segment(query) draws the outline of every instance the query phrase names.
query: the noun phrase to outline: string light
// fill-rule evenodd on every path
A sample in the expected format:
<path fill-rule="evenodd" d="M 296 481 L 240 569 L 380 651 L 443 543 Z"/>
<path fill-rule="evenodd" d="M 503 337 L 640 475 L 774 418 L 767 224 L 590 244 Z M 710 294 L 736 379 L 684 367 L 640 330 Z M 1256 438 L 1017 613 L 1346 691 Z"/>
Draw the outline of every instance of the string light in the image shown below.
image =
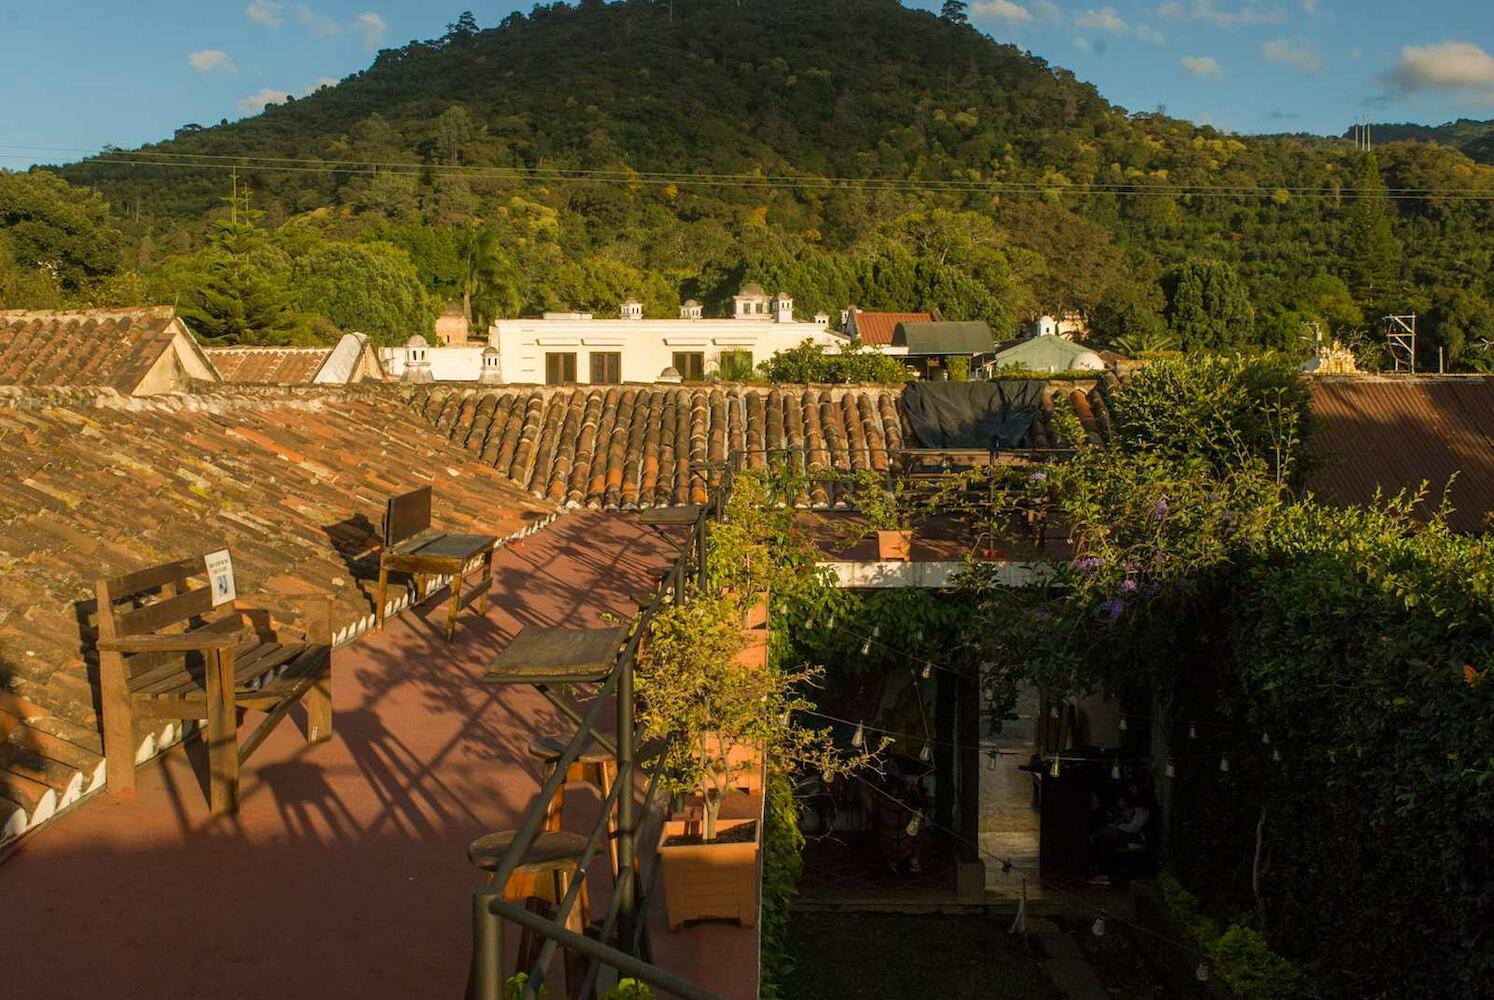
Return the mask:
<path fill-rule="evenodd" d="M 1219 769 L 1221 773 L 1228 773 L 1230 769 L 1229 761 L 1227 757 L 1221 757 L 1219 765 Z"/>
<path fill-rule="evenodd" d="M 907 825 L 905 829 L 908 836 L 917 836 L 921 827 L 922 817 L 916 813 Z"/>
<path fill-rule="evenodd" d="M 1106 912 L 1102 910 L 1091 925 L 1091 933 L 1098 938 L 1104 938 L 1106 931 Z"/>
<path fill-rule="evenodd" d="M 931 761 L 933 757 L 933 751 L 931 743 L 925 742 L 920 750 L 919 755 L 920 759 L 926 763 Z"/>
<path fill-rule="evenodd" d="M 1279 749 L 1273 748 L 1272 753 L 1272 758 L 1273 762 L 1279 763 L 1282 758 Z"/>
<path fill-rule="evenodd" d="M 851 740 L 852 746 L 859 749 L 863 747 L 865 742 L 865 732 L 864 723 L 858 722 L 854 733 Z"/>
<path fill-rule="evenodd" d="M 880 637 L 880 624 L 874 626 L 871 635 L 871 639 L 876 639 Z"/>
<path fill-rule="evenodd" d="M 933 669 L 933 664 L 930 662 L 924 662 L 921 672 L 921 676 L 923 680 L 929 680 L 931 677 Z"/>
<path fill-rule="evenodd" d="M 1200 961 L 1195 971 L 1195 979 L 1200 982 L 1207 982 L 1210 974 L 1210 964 L 1206 961 Z"/>
<path fill-rule="evenodd" d="M 1188 733 L 1188 739 L 1193 740 L 1197 739 L 1197 733 L 1196 726 L 1190 722 Z"/>
<path fill-rule="evenodd" d="M 872 641 L 868 639 L 862 644 L 861 651 L 862 656 L 870 656 Z"/>
<path fill-rule="evenodd" d="M 914 636 L 915 641 L 919 642 L 923 641 L 924 636 L 924 632 L 922 628 L 915 631 Z"/>
<path fill-rule="evenodd" d="M 833 783 L 834 776 L 832 772 L 828 770 L 822 772 L 822 782 L 828 786 Z"/>
<path fill-rule="evenodd" d="M 1113 764 L 1110 773 L 1111 780 L 1120 780 L 1121 776 L 1121 772 L 1119 763 Z"/>
<path fill-rule="evenodd" d="M 1263 745 L 1271 745 L 1271 739 L 1268 732 L 1263 732 L 1262 734 L 1261 741 Z"/>
<path fill-rule="evenodd" d="M 1128 732 L 1128 723 L 1126 717 L 1122 716 L 1119 722 L 1119 731 L 1124 732 Z"/>
<path fill-rule="evenodd" d="M 1175 778 L 1176 774 L 1176 770 L 1173 761 L 1169 759 L 1166 764 L 1165 769 L 1165 776 L 1168 778 Z"/>
<path fill-rule="evenodd" d="M 1056 755 L 1052 761 L 1050 772 L 1051 777 L 1057 778 L 1060 777 L 1060 758 Z"/>

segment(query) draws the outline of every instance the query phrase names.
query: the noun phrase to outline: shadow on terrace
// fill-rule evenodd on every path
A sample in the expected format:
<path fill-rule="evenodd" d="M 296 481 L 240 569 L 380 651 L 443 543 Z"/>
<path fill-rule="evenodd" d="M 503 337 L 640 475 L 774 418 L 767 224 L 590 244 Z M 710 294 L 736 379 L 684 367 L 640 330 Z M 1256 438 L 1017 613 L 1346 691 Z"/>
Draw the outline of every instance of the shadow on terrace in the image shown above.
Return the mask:
<path fill-rule="evenodd" d="M 465 857 L 470 841 L 488 832 L 516 828 L 540 785 L 539 765 L 527 750 L 535 733 L 576 731 L 538 692 L 527 686 L 489 688 L 478 681 L 491 661 L 525 625 L 596 627 L 609 615 L 629 619 L 677 553 L 673 544 L 627 517 L 578 514 L 497 553 L 491 606 L 485 617 L 464 616 L 454 644 L 443 643 L 445 592 L 335 654 L 334 739 L 307 746 L 300 708 L 244 767 L 239 813 L 213 816 L 206 800 L 206 750 L 196 740 L 141 768 L 134 800 L 95 799 L 30 839 L 0 869 L 0 897 L 6 901 L 8 954 L 4 975 L 9 995 L 31 997 L 287 996 L 450 997 L 464 992 L 471 946 L 470 894 L 482 878 Z M 732 998 L 756 994 L 756 930 L 706 924 L 670 934 L 654 914 L 654 963 Z M 566 794 L 565 829 L 589 829 L 600 802 L 592 786 L 572 786 Z M 591 885 L 593 910 L 607 907 L 611 885 Z"/>

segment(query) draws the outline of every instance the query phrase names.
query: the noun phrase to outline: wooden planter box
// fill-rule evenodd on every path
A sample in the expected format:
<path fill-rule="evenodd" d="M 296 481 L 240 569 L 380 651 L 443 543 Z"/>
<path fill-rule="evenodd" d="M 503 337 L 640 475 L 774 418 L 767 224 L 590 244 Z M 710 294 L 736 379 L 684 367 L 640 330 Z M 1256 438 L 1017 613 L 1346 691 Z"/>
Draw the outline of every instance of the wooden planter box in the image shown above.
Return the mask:
<path fill-rule="evenodd" d="M 878 558 L 882 561 L 910 561 L 912 531 L 885 531 L 877 530 Z"/>
<path fill-rule="evenodd" d="M 764 814 L 761 790 L 762 773 L 759 767 L 756 782 L 759 791 L 751 795 L 738 791 L 727 794 L 717 825 L 717 841 L 670 844 L 672 838 L 683 837 L 697 830 L 698 820 L 674 819 L 666 821 L 661 832 L 659 856 L 665 888 L 668 925 L 672 931 L 680 929 L 687 921 L 706 919 L 736 920 L 744 927 L 756 926 L 760 902 L 760 861 Z M 722 843 L 720 838 L 730 838 L 732 831 L 739 831 L 740 839 Z"/>
<path fill-rule="evenodd" d="M 756 594 L 753 602 L 744 609 L 742 625 L 744 630 L 759 630 L 766 629 L 769 616 L 769 593 L 765 591 Z"/>

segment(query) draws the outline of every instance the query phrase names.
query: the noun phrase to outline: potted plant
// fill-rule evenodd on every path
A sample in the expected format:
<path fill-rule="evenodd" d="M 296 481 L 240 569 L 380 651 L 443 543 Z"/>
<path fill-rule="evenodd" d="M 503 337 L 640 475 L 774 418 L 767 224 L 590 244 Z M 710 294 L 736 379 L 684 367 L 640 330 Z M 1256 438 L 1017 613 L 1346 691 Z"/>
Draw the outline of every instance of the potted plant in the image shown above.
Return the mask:
<path fill-rule="evenodd" d="M 796 694 L 799 685 L 814 682 L 820 673 L 815 667 L 787 671 L 772 663 L 744 664 L 738 656 L 744 647 L 738 604 L 727 597 L 701 597 L 666 609 L 654 617 L 638 663 L 637 682 L 643 740 L 662 740 L 664 748 L 647 764 L 660 770 L 665 787 L 683 801 L 683 809 L 663 827 L 660 850 L 670 927 L 676 928 L 688 920 L 706 918 L 737 919 L 748 927 L 756 921 L 759 855 L 762 835 L 763 771 L 769 760 L 782 767 L 801 765 L 831 774 L 845 773 L 872 760 L 870 748 L 843 754 L 830 743 L 828 730 L 814 731 L 794 725 L 792 713 L 809 705 Z"/>
<path fill-rule="evenodd" d="M 851 486 L 854 505 L 866 522 L 865 531 L 876 532 L 879 559 L 883 561 L 909 561 L 914 528 L 924 513 L 924 507 L 913 495 L 907 482 L 901 479 L 888 479 L 876 473 L 863 470 L 853 477 Z"/>

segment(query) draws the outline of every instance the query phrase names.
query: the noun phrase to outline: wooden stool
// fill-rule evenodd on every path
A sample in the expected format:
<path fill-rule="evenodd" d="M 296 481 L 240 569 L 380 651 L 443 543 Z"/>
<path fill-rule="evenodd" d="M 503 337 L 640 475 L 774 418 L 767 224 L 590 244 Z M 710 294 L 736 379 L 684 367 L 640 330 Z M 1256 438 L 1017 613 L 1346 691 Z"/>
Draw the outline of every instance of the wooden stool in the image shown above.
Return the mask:
<path fill-rule="evenodd" d="M 550 831 L 561 831 L 564 793 L 566 785 L 572 782 L 589 782 L 597 786 L 604 802 L 618 776 L 616 758 L 593 740 L 589 740 L 568 769 L 563 783 L 551 801 L 543 829 Z M 548 734 L 536 737 L 529 746 L 529 753 L 542 761 L 542 782 L 549 779 L 572 736 L 562 734 Z M 616 836 L 617 832 L 616 810 L 609 810 L 607 824 L 612 871 L 615 878 L 618 869 Z"/>
<path fill-rule="evenodd" d="M 524 903 L 527 909 L 548 918 L 552 917 L 569 886 L 569 880 L 579 876 L 579 860 L 586 847 L 586 838 L 578 834 L 544 831 L 539 833 L 503 888 L 502 899 Z M 503 855 L 512 844 L 517 831 L 508 830 L 488 834 L 472 842 L 468 849 L 469 862 L 486 873 L 491 881 Z M 545 940 L 540 934 L 526 927 L 522 929 L 518 944 L 515 972 L 527 972 L 538 958 Z M 583 879 L 577 900 L 566 921 L 566 928 L 578 934 L 585 934 L 591 921 L 588 887 Z M 568 983 L 571 976 L 569 953 L 563 951 Z"/>

